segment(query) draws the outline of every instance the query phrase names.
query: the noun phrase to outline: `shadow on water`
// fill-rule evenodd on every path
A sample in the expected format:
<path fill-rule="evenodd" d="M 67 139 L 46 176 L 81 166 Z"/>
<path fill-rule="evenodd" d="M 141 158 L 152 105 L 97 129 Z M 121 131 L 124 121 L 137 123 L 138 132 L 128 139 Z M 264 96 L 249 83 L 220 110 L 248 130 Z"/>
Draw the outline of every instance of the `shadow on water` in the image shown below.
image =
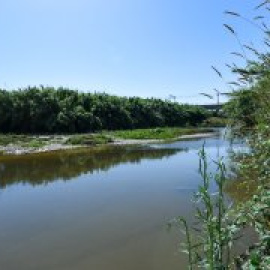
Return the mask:
<path fill-rule="evenodd" d="M 133 147 L 106 147 L 94 149 L 80 149 L 65 151 L 59 151 L 55 152 L 20 156 L 4 156 L 0 157 L 0 188 L 4 188 L 10 185 L 21 183 L 35 185 L 47 184 L 60 179 L 66 181 L 77 177 L 83 174 L 91 174 L 95 172 L 106 171 L 120 164 L 127 163 L 139 164 L 143 160 L 151 160 L 167 158 L 185 150 L 173 148 L 157 148 L 144 146 L 135 146 Z"/>

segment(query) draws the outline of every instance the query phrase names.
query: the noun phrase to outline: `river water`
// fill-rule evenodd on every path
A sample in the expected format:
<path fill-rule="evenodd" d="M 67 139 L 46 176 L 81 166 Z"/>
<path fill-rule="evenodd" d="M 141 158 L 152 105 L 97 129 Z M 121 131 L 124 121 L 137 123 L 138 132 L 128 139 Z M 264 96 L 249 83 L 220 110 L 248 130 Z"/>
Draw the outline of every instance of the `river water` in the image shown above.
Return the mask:
<path fill-rule="evenodd" d="M 0 270 L 145 270 L 165 270 L 187 269 L 187 257 L 178 251 L 178 245 L 185 237 L 175 230 L 168 232 L 166 224 L 175 216 L 184 216 L 189 220 L 193 216 L 191 200 L 192 195 L 201 181 L 198 171 L 198 152 L 204 143 L 208 157 L 215 159 L 222 156 L 227 157 L 230 147 L 228 142 L 219 137 L 145 146 L 109 147 L 92 150 L 81 150 L 15 157 L 0 157 Z"/>

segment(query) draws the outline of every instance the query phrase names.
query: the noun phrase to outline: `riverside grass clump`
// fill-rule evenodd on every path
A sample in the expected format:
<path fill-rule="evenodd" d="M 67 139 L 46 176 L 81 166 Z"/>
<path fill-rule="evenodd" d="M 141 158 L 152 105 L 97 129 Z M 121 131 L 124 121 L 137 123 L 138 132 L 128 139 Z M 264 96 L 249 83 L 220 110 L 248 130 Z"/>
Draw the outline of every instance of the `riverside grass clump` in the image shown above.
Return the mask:
<path fill-rule="evenodd" d="M 37 148 L 45 146 L 47 143 L 47 141 L 42 138 L 40 138 L 37 136 L 23 135 L 5 134 L 0 134 L 0 146 L 17 145 L 21 146 L 22 147 L 26 147 Z"/>
<path fill-rule="evenodd" d="M 165 140 L 176 139 L 184 135 L 191 135 L 203 133 L 214 133 L 215 130 L 211 128 L 189 128 L 169 127 L 159 127 L 161 128 L 143 129 L 116 131 L 110 132 L 107 134 L 117 138 L 124 139 L 156 139 Z"/>
<path fill-rule="evenodd" d="M 70 137 L 66 140 L 65 144 L 72 145 L 101 145 L 113 142 L 113 140 L 111 137 L 101 134 L 77 134 L 79 135 L 75 135 L 69 136 Z"/>

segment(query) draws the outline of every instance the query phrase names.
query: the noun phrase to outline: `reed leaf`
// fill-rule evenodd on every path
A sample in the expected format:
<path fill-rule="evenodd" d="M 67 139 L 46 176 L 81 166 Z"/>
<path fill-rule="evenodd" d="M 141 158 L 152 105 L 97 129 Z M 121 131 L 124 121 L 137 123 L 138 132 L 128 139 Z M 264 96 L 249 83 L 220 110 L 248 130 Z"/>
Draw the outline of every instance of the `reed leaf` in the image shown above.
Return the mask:
<path fill-rule="evenodd" d="M 234 30 L 231 26 L 227 24 L 223 24 L 226 29 L 230 31 L 228 32 L 230 32 L 235 35 L 235 31 Z"/>
<path fill-rule="evenodd" d="M 223 77 L 221 73 L 218 69 L 213 66 L 211 66 L 213 70 L 217 73 L 220 78 L 224 78 Z"/>

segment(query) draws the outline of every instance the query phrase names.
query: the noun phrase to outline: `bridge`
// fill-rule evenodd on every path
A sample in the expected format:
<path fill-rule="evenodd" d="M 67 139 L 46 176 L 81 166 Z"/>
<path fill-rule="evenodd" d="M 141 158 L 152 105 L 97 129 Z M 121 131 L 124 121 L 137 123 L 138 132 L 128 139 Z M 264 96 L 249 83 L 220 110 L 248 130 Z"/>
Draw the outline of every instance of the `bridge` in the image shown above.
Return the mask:
<path fill-rule="evenodd" d="M 225 103 L 221 104 L 217 105 L 219 104 L 214 104 L 198 105 L 199 106 L 200 106 L 210 111 L 217 111 L 222 110 L 222 107 L 226 104 Z"/>

